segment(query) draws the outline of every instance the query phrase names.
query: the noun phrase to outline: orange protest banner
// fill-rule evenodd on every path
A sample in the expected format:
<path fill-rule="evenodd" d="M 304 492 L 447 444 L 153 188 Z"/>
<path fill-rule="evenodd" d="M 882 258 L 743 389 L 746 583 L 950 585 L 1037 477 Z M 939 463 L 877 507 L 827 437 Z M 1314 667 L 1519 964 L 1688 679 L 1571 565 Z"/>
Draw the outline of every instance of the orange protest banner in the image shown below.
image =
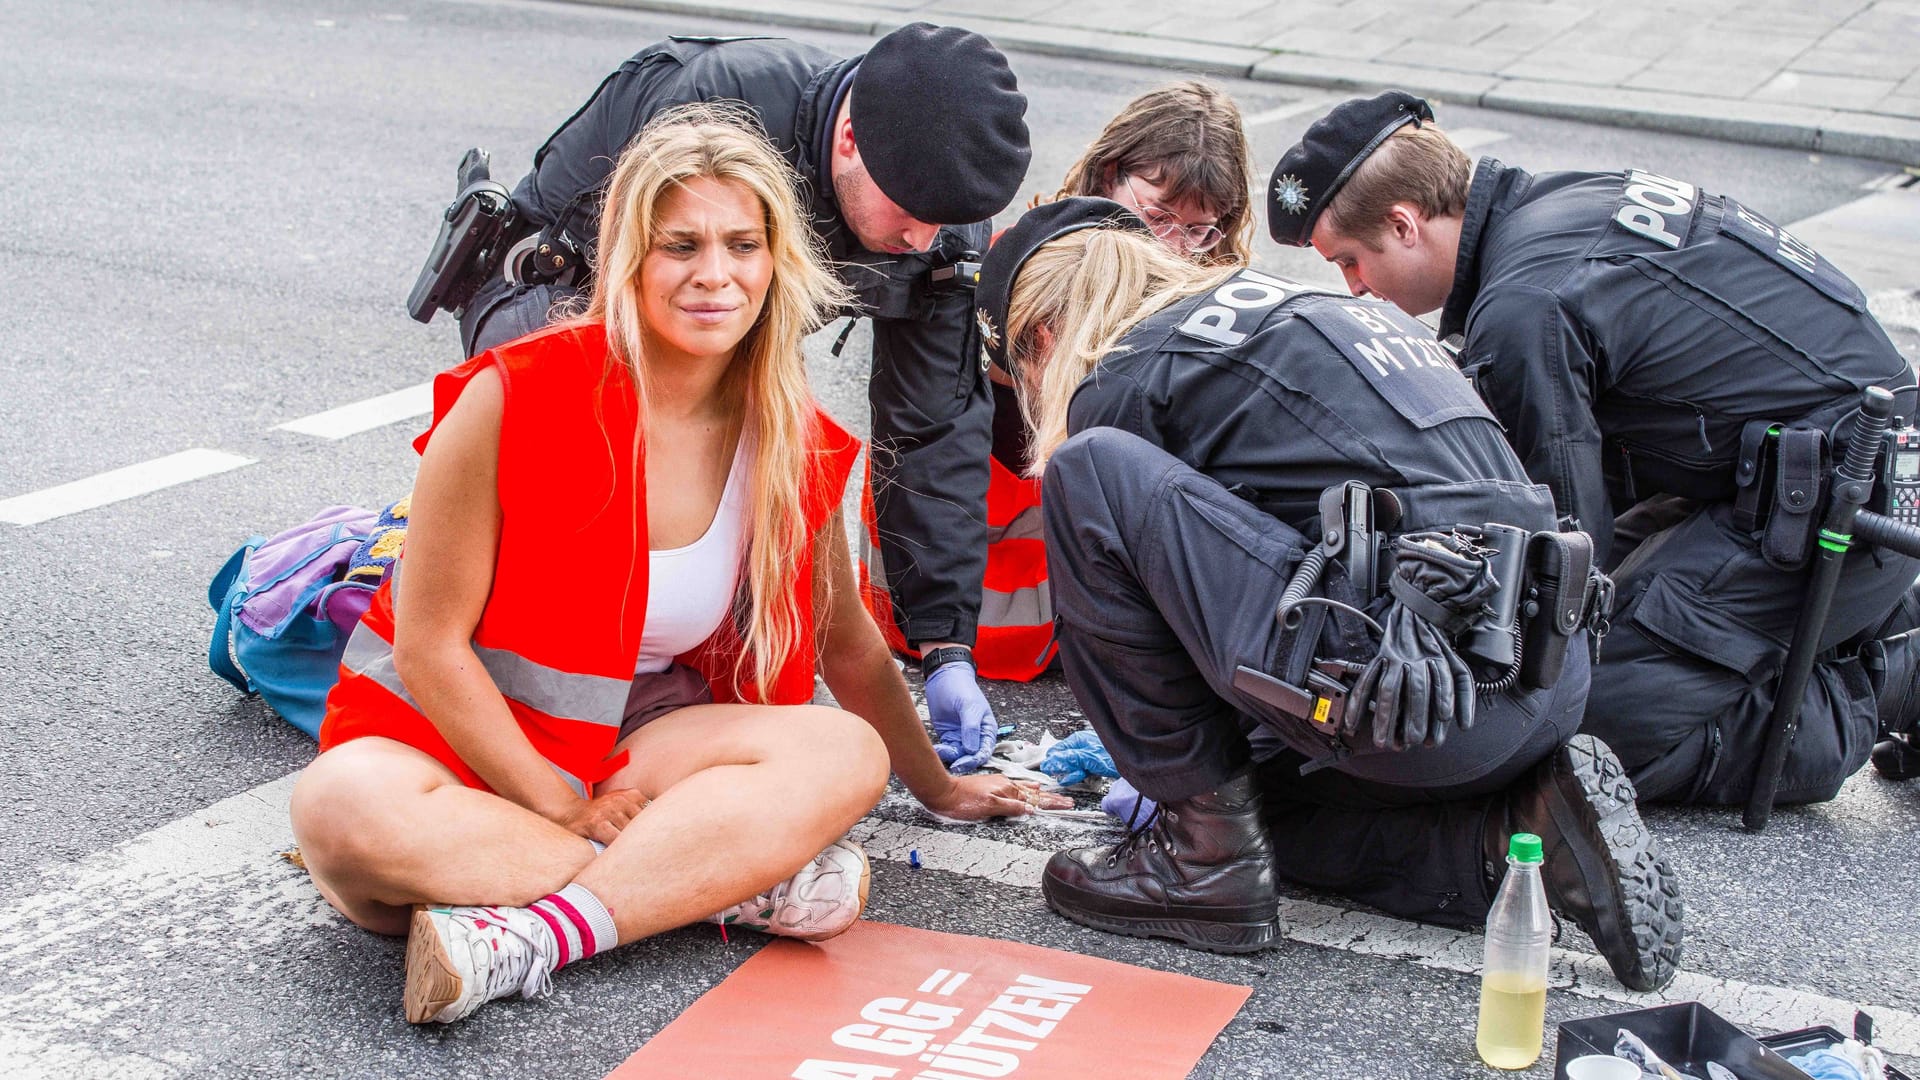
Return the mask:
<path fill-rule="evenodd" d="M 608 1076 L 612 1080 L 975 1080 L 1108 1076 L 1139 1080 L 1184 1079 L 1249 995 L 1250 989 L 1012 942 L 862 921 L 842 936 L 817 945 L 777 939 L 737 969 Z"/>

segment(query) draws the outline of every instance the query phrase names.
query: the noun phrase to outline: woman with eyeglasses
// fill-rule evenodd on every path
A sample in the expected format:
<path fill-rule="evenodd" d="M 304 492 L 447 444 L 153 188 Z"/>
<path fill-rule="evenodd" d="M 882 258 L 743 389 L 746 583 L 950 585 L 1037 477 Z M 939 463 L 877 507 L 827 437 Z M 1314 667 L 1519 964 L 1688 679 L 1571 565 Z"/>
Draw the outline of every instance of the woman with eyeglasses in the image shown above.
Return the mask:
<path fill-rule="evenodd" d="M 1115 116 L 1068 172 L 1054 199 L 1086 194 L 1114 199 L 1139 215 L 1162 242 L 1198 264 L 1221 267 L 1246 264 L 1251 257 L 1250 155 L 1238 108 L 1228 95 L 1195 80 L 1158 88 L 1134 99 Z M 998 366 L 989 368 L 995 403 L 988 509 L 989 548 L 975 658 L 981 677 L 1027 681 L 1037 676 L 1053 658 L 1052 613 L 1039 525 L 1039 481 L 1025 478 L 1029 462 L 1028 437 L 1007 375 Z M 885 588 L 864 562 L 862 579 L 869 606 L 898 651 L 907 646 L 895 633 Z M 866 516 L 869 546 L 878 545 L 870 511 Z M 982 338 L 993 339 L 1002 329 L 982 323 Z"/>
<path fill-rule="evenodd" d="M 1068 172 L 1057 197 L 1096 196 L 1116 201 L 1138 214 L 1157 238 L 1195 261 L 1209 265 L 1243 265 L 1251 260 L 1250 154 L 1238 107 L 1225 93 L 1195 80 L 1155 89 L 1133 100 L 1113 119 Z"/>

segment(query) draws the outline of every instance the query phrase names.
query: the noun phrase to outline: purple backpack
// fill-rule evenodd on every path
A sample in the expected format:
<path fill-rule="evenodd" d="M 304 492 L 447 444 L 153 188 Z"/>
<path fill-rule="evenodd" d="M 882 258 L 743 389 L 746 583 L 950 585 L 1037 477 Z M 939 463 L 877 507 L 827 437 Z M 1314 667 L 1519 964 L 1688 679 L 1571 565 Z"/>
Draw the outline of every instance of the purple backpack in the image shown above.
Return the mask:
<path fill-rule="evenodd" d="M 375 533 L 382 516 L 371 510 L 337 505 L 270 539 L 253 537 L 230 557 L 211 581 L 208 598 L 217 616 L 207 657 L 212 670 L 246 693 L 257 692 L 285 719 L 316 739 L 328 695 L 338 678 L 338 668 L 348 637 L 369 608 L 379 576 L 346 577 L 350 560 Z"/>

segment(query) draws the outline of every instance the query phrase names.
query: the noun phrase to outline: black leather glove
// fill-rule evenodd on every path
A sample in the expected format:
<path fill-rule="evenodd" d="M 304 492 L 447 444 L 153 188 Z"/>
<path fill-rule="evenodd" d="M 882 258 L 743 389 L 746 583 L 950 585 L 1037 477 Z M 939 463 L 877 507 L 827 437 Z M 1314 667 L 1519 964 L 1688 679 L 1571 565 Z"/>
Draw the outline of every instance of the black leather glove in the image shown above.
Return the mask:
<path fill-rule="evenodd" d="M 1429 533 L 1403 535 L 1395 544 L 1395 567 L 1389 585 L 1395 600 L 1383 618 L 1380 650 L 1361 672 L 1346 704 L 1341 730 L 1349 737 L 1370 726 L 1374 748 L 1399 751 L 1415 746 L 1440 747 L 1453 726 L 1468 731 L 1474 722 L 1475 676 L 1450 643 L 1450 637 L 1468 625 L 1497 587 L 1478 546 L 1456 533 Z"/>

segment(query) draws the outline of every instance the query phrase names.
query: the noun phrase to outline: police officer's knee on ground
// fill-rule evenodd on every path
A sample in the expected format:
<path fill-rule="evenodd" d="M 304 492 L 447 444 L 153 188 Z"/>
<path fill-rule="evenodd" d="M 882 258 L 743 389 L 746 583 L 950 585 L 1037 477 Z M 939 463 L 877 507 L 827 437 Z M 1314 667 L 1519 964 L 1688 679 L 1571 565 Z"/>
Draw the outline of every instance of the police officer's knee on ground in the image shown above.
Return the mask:
<path fill-rule="evenodd" d="M 1339 266 L 1356 295 L 1377 295 L 1416 315 L 1440 309 L 1442 338 L 1461 337 L 1460 363 L 1501 422 L 1532 478 L 1551 487 L 1562 520 L 1589 533 L 1618 587 L 1613 629 L 1596 672 L 1585 727 L 1618 751 L 1643 797 L 1738 804 L 1748 797 L 1822 513 L 1818 486 L 1848 441 L 1862 389 L 1875 384 L 1896 392 L 1899 412 L 1914 416 L 1914 375 L 1869 313 L 1861 291 L 1826 259 L 1746 205 L 1649 172 L 1532 174 L 1485 157 L 1475 165 L 1434 126 L 1427 102 L 1396 92 L 1337 106 L 1280 160 L 1267 195 L 1275 240 L 1314 248 Z M 1920 700 L 1913 690 L 1920 650 L 1912 605 L 1895 607 L 1916 576 L 1915 561 L 1869 548 L 1848 556 L 1786 771 L 1780 802 L 1826 800 L 1866 759 L 1873 741 L 1913 729 Z"/>
<path fill-rule="evenodd" d="M 1113 848 L 1064 850 L 1048 864 L 1042 889 L 1053 908 L 1089 926 L 1231 952 L 1263 948 L 1277 934 L 1275 875 L 1347 894 L 1400 915 L 1460 924 L 1484 919 L 1509 834 L 1524 829 L 1547 837 L 1549 893 L 1595 940 L 1623 982 L 1642 989 L 1666 983 L 1680 954 L 1680 907 L 1672 872 L 1638 818 L 1631 785 L 1602 743 L 1573 736 L 1585 698 L 1589 573 L 1569 567 L 1566 616 L 1543 655 L 1564 660 L 1559 672 L 1484 659 L 1511 642 L 1511 629 L 1474 636 L 1500 587 L 1487 562 L 1494 547 L 1513 551 L 1512 586 L 1535 544 L 1577 557 L 1577 545 L 1557 540 L 1549 494 L 1528 481 L 1493 419 L 1427 332 L 1386 305 L 1327 294 L 1249 270 L 1199 267 L 1165 249 L 1119 204 L 1083 197 L 1034 209 L 988 253 L 978 303 L 989 350 L 1019 381 L 1044 467 L 1046 532 L 1064 667 L 1073 691 L 1125 776 L 1162 806 L 1156 819 Z M 1328 537 L 1324 573 L 1311 580 L 1298 572 L 1322 534 Z M 1294 580 L 1300 601 L 1286 620 L 1275 615 Z"/>

